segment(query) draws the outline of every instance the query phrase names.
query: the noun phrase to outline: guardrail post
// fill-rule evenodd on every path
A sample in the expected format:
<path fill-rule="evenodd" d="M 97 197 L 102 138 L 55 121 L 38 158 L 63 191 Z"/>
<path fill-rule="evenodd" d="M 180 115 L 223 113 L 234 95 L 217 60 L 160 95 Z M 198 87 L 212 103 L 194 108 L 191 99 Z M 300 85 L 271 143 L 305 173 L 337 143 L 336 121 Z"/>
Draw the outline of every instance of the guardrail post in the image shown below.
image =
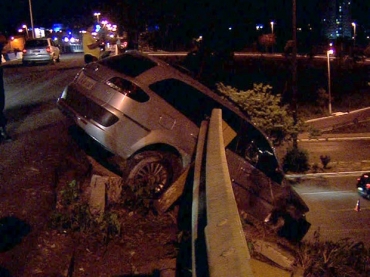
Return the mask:
<path fill-rule="evenodd" d="M 205 215 L 204 206 L 205 208 L 205 199 L 201 195 L 201 178 L 203 170 L 203 157 L 208 126 L 208 121 L 203 121 L 199 132 L 195 159 L 194 168 L 193 190 L 192 201 L 192 276 L 195 277 L 199 276 L 204 276 L 205 272 L 209 270 L 206 264 L 199 265 L 201 258 L 204 264 L 207 259 L 206 257 L 199 257 L 200 256 L 207 256 L 204 245 L 204 241 L 200 242 L 199 240 L 204 240 L 204 230 L 202 230 L 204 222 L 202 220 Z M 202 248 L 200 251 L 201 242 L 202 244 Z"/>

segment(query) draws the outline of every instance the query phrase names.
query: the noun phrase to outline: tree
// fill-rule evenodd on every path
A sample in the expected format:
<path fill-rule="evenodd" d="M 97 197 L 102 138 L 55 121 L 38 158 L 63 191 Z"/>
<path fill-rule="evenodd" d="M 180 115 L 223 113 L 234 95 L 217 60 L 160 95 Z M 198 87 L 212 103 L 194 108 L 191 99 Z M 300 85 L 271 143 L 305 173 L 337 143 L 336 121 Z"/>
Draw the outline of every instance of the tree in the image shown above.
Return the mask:
<path fill-rule="evenodd" d="M 274 144 L 279 145 L 285 140 L 289 140 L 294 134 L 297 134 L 303 130 L 303 121 L 301 121 L 295 126 L 292 117 L 289 113 L 288 106 L 281 104 L 281 94 L 275 95 L 271 93 L 273 87 L 263 84 L 254 84 L 252 90 L 242 91 L 230 86 L 227 86 L 222 83 L 218 83 L 217 88 L 220 93 L 233 102 L 249 115 L 250 119 L 256 126 L 260 128 L 270 137 Z"/>
<path fill-rule="evenodd" d="M 257 39 L 259 40 L 259 44 L 265 48 L 265 51 L 266 53 L 268 48 L 272 48 L 276 43 L 276 38 L 274 34 L 263 34 Z"/>
<path fill-rule="evenodd" d="M 364 55 L 367 57 L 370 57 L 370 44 L 368 45 L 367 46 L 364 51 Z"/>

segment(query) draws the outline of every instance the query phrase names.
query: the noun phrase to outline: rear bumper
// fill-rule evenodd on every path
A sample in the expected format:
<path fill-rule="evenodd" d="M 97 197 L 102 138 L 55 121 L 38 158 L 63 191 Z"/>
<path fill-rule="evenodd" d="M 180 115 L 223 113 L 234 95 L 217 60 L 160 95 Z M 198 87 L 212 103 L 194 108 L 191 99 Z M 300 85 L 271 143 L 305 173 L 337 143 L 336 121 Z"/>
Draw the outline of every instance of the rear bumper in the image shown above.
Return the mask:
<path fill-rule="evenodd" d="M 52 61 L 52 56 L 50 55 L 33 55 L 27 56 L 29 55 L 23 55 L 22 60 L 24 62 L 45 62 Z"/>
<path fill-rule="evenodd" d="M 63 98 L 58 98 L 57 102 L 57 106 L 62 113 L 67 117 L 71 119 L 75 124 L 91 138 L 99 144 L 103 148 L 107 151 L 113 154 L 116 154 L 116 152 L 112 150 L 111 143 L 112 139 L 105 131 L 103 127 L 95 123 L 91 120 L 79 114 L 70 107 Z"/>

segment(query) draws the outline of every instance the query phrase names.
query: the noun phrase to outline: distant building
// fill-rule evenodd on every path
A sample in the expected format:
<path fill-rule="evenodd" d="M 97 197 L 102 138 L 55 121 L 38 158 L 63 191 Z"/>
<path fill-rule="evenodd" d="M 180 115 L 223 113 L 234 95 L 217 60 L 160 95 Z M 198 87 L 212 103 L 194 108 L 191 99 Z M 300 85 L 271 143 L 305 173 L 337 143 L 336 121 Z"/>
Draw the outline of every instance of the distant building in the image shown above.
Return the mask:
<path fill-rule="evenodd" d="M 335 39 L 339 37 L 344 37 L 351 38 L 352 36 L 351 8 L 351 0 L 329 0 L 323 12 L 322 27 L 323 35 L 329 39 Z"/>

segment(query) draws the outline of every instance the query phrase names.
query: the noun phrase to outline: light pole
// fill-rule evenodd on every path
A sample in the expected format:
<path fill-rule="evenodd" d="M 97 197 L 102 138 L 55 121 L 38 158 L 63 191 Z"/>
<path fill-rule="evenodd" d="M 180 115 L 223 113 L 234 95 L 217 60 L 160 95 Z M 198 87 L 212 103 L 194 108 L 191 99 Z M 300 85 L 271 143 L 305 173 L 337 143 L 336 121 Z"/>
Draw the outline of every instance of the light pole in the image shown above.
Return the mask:
<path fill-rule="evenodd" d="M 31 0 L 29 0 L 29 6 L 30 18 L 31 22 L 32 34 L 32 38 L 35 38 L 34 27 L 33 21 L 32 6 Z M 27 31 L 28 33 L 28 30 Z"/>
<path fill-rule="evenodd" d="M 273 54 L 274 52 L 274 22 L 272 21 L 270 22 L 271 28 L 271 36 L 272 42 L 272 46 L 271 49 Z"/>
<path fill-rule="evenodd" d="M 97 23 L 99 23 L 99 16 L 101 15 L 100 12 L 95 12 L 94 15 L 95 16 L 97 17 Z"/>
<path fill-rule="evenodd" d="M 333 114 L 332 113 L 331 98 L 331 84 L 330 67 L 330 55 L 333 54 L 333 50 L 331 49 L 327 51 L 327 61 L 328 77 L 328 102 L 329 115 Z"/>
<path fill-rule="evenodd" d="M 355 46 L 356 40 L 356 23 L 354 22 L 352 22 L 352 25 L 354 29 L 354 41 L 353 45 Z"/>
<path fill-rule="evenodd" d="M 274 22 L 272 21 L 270 22 L 271 28 L 271 33 L 274 34 Z"/>
<path fill-rule="evenodd" d="M 292 16 L 293 38 L 292 60 L 292 103 L 293 121 L 294 127 L 296 127 L 298 123 L 298 115 L 297 94 L 297 10 L 297 4 L 296 0 L 292 0 Z M 294 149 L 298 149 L 298 134 L 294 132 L 293 137 L 293 147 Z"/>

